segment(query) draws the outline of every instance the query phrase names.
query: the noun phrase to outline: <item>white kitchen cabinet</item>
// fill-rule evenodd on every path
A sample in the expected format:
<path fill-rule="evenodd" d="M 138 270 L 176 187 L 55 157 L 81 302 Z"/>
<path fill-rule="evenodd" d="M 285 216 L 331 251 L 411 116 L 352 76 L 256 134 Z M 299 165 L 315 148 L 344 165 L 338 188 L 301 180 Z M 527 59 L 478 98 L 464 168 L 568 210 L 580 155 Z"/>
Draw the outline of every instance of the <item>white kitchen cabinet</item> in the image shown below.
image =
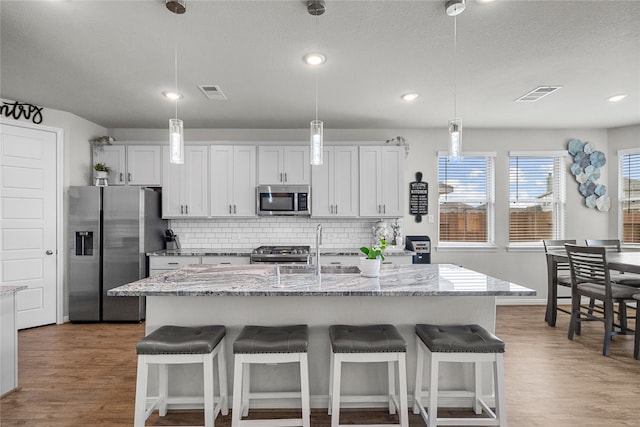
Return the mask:
<path fill-rule="evenodd" d="M 201 257 L 188 255 L 182 256 L 149 256 L 149 275 L 150 277 L 158 274 L 177 269 L 185 265 L 194 264 L 201 264 Z"/>
<path fill-rule="evenodd" d="M 360 217 L 402 217 L 404 213 L 404 147 L 388 146 L 361 146 L 359 152 L 359 175 Z"/>
<path fill-rule="evenodd" d="M 125 185 L 162 186 L 162 173 L 161 146 L 157 145 L 113 145 L 104 147 L 96 148 L 94 152 L 94 163 L 100 162 L 104 163 L 112 169 L 108 177 L 108 181 L 109 185 Z"/>
<path fill-rule="evenodd" d="M 251 217 L 256 216 L 256 146 L 210 146 L 210 176 L 210 215 L 214 217 Z"/>
<path fill-rule="evenodd" d="M 207 217 L 209 204 L 208 157 L 208 146 L 185 146 L 185 162 L 181 164 L 171 164 L 169 160 L 169 146 L 164 146 L 163 151 L 163 182 L 162 213 L 164 218 Z"/>
<path fill-rule="evenodd" d="M 260 146 L 258 149 L 258 183 L 275 185 L 279 184 L 302 185 L 306 185 L 310 184 L 310 171 L 309 146 Z"/>
<path fill-rule="evenodd" d="M 335 146 L 331 147 L 325 146 L 323 150 L 323 165 L 312 165 L 312 217 L 356 217 L 358 213 L 358 149 L 354 146 Z"/>
<path fill-rule="evenodd" d="M 203 256 L 201 259 L 203 264 L 223 264 L 227 265 L 228 264 L 232 265 L 245 264 L 250 264 L 250 256 L 237 256 L 225 255 L 227 256 L 219 255 L 213 255 L 211 256 Z"/>

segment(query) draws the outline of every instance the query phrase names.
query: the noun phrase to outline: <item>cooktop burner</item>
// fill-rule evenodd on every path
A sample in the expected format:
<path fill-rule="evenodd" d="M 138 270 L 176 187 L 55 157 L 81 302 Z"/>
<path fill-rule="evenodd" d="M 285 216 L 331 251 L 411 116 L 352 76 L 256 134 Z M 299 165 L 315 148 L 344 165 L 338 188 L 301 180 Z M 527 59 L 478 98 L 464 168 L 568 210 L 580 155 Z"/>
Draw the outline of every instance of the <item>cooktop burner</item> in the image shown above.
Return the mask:
<path fill-rule="evenodd" d="M 303 263 L 307 264 L 309 261 L 310 246 L 261 246 L 255 249 L 254 249 L 250 257 L 251 263 L 267 262 L 278 263 Z"/>

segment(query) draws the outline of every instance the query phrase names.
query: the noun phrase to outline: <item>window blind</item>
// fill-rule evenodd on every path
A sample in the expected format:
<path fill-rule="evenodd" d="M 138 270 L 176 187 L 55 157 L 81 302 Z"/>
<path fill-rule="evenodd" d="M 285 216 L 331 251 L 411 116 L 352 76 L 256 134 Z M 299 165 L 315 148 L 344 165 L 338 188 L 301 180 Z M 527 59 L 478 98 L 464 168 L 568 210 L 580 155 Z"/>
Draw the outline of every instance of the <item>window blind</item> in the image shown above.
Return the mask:
<path fill-rule="evenodd" d="M 620 156 L 621 185 L 620 210 L 622 214 L 622 243 L 640 243 L 640 153 L 631 153 Z"/>
<path fill-rule="evenodd" d="M 438 159 L 439 202 L 439 242 L 488 242 L 493 239 L 489 226 L 492 222 L 492 180 L 493 174 L 491 157 L 478 156 L 468 157 L 453 161 L 441 155 Z"/>
<path fill-rule="evenodd" d="M 544 239 L 560 239 L 563 234 L 563 208 L 564 204 L 562 187 L 561 158 L 555 157 L 509 156 L 509 196 L 510 200 L 509 209 L 509 239 L 510 243 L 539 242 Z"/>

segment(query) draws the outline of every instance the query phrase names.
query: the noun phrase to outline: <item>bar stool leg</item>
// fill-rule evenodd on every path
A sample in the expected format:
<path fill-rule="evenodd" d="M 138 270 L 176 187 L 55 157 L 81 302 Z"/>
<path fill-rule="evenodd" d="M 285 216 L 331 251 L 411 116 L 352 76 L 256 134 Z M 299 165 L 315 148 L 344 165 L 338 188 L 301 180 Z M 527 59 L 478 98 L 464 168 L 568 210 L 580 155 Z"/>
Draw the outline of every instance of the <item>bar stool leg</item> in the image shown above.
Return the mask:
<path fill-rule="evenodd" d="M 388 365 L 388 391 L 389 395 L 388 400 L 388 404 L 389 414 L 396 415 L 396 407 L 393 400 L 393 396 L 395 396 L 396 392 L 395 387 L 396 383 L 395 378 L 395 362 L 389 360 Z"/>
<path fill-rule="evenodd" d="M 500 427 L 507 427 L 506 404 L 506 393 L 504 381 L 504 374 L 503 353 L 497 353 L 495 362 L 493 362 L 494 368 L 494 374 L 496 414 L 500 421 L 499 424 Z"/>
<path fill-rule="evenodd" d="M 310 396 L 309 389 L 308 366 L 308 360 L 307 353 L 301 353 L 299 363 L 300 367 L 301 389 L 301 403 L 302 415 L 303 427 L 310 427 Z"/>
<path fill-rule="evenodd" d="M 203 376 L 204 384 L 203 389 L 204 393 L 204 415 L 205 427 L 214 427 L 214 400 L 213 393 L 214 395 L 213 378 L 213 355 L 208 355 L 203 355 Z"/>
<path fill-rule="evenodd" d="M 234 362 L 234 381 L 232 412 L 232 427 L 238 427 L 242 416 L 242 388 L 243 380 L 242 376 L 244 359 L 242 354 L 236 354 Z M 237 386 L 240 389 L 236 389 Z"/>
<path fill-rule="evenodd" d="M 416 338 L 417 360 L 416 373 L 416 377 L 414 393 L 414 397 L 413 414 L 420 414 L 420 408 L 422 397 L 423 378 L 424 368 L 424 351 L 422 347 L 422 342 L 420 338 Z"/>
<path fill-rule="evenodd" d="M 242 416 L 244 417 L 248 416 L 249 408 L 250 379 L 250 363 L 246 363 L 243 365 L 243 369 L 242 396 Z"/>
<path fill-rule="evenodd" d="M 166 416 L 167 412 L 168 386 L 168 364 L 158 364 L 158 377 L 159 409 L 159 416 Z"/>
<path fill-rule="evenodd" d="M 334 366 L 332 378 L 332 408 L 331 423 L 331 427 L 339 427 L 340 405 L 341 365 L 342 359 L 340 354 L 333 353 L 334 362 Z"/>
<path fill-rule="evenodd" d="M 221 411 L 222 415 L 226 416 L 229 412 L 228 389 L 227 383 L 226 364 L 226 360 L 224 340 L 220 344 L 220 349 L 217 355 L 218 368 L 219 380 L 220 402 Z"/>
<path fill-rule="evenodd" d="M 429 382 L 430 380 L 429 395 L 428 418 L 428 427 L 436 427 L 437 423 L 438 395 L 438 381 L 439 361 L 437 356 L 429 351 L 430 365 L 430 375 Z"/>
<path fill-rule="evenodd" d="M 474 412 L 478 415 L 482 413 L 482 409 L 480 403 L 481 396 L 482 390 L 482 380 L 481 367 L 480 362 L 474 362 L 473 366 L 474 366 L 475 385 L 474 390 Z"/>
<path fill-rule="evenodd" d="M 332 415 L 332 402 L 333 390 L 334 368 L 334 360 L 333 353 L 330 348 L 330 361 L 329 388 L 328 409 L 328 415 Z"/>
<path fill-rule="evenodd" d="M 138 355 L 137 379 L 136 390 L 135 410 L 134 427 L 144 427 L 146 416 L 146 400 L 148 377 L 148 366 L 144 355 Z"/>
<path fill-rule="evenodd" d="M 409 427 L 408 412 L 407 386 L 406 371 L 406 357 L 405 353 L 400 353 L 398 357 L 398 378 L 400 394 L 399 399 L 400 406 L 399 411 L 399 415 L 400 423 L 401 427 Z"/>

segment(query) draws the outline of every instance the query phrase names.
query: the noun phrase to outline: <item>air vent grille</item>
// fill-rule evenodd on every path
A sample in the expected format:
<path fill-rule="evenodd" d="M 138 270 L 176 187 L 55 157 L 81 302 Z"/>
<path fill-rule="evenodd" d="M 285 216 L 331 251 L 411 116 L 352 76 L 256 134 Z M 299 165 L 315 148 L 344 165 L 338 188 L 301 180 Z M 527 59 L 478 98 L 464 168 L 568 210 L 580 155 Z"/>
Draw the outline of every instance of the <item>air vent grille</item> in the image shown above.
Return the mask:
<path fill-rule="evenodd" d="M 198 85 L 200 89 L 208 99 L 213 100 L 227 100 L 227 98 L 221 90 L 220 86 L 216 85 Z"/>
<path fill-rule="evenodd" d="M 544 97 L 556 91 L 563 86 L 540 86 L 535 89 L 516 99 L 515 102 L 535 102 Z"/>

